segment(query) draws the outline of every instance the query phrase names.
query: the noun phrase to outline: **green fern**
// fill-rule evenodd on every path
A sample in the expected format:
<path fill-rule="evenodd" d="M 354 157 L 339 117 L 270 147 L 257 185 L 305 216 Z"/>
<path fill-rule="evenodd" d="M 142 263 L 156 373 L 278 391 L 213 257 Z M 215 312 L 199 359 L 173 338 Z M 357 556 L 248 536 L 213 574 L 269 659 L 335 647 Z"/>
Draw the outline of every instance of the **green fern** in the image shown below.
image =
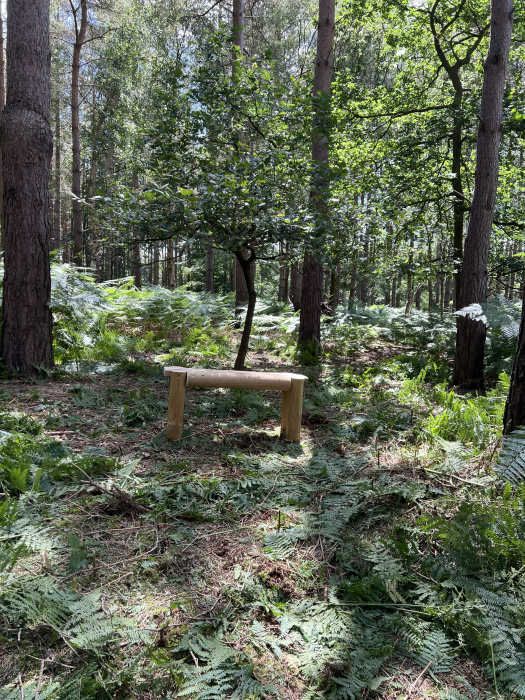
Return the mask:
<path fill-rule="evenodd" d="M 508 482 L 516 486 L 522 485 L 525 481 L 525 428 L 519 428 L 504 438 L 503 447 L 499 454 L 495 469 L 504 481 Z"/>

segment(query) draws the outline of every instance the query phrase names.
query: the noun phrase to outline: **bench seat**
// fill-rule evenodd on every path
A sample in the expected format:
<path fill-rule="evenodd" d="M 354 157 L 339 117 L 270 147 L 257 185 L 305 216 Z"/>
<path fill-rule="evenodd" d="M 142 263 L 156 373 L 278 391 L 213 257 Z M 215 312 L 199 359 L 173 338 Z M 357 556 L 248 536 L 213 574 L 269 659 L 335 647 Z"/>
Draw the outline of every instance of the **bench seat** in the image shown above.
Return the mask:
<path fill-rule="evenodd" d="M 167 439 L 173 441 L 182 438 L 182 432 L 185 392 L 186 387 L 230 388 L 235 389 L 277 390 L 282 392 L 281 436 L 295 442 L 300 440 L 303 392 L 304 384 L 308 378 L 303 375 L 291 373 L 260 372 L 174 367 L 164 367 L 164 374 L 169 377 L 170 381 L 167 434 Z"/>

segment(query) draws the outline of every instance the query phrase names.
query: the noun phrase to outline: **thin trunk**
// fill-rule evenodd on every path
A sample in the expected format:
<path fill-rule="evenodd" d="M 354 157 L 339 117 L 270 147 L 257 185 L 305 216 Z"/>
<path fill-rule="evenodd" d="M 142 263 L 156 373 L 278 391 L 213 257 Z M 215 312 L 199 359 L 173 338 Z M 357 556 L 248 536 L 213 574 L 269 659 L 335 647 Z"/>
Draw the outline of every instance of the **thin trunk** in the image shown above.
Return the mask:
<path fill-rule="evenodd" d="M 2 155 L 5 240 L 1 346 L 0 353 L 3 363 L 11 373 L 32 374 L 40 367 L 53 367 L 51 291 L 49 248 L 51 233 L 49 197 L 49 180 L 53 147 L 53 137 L 50 125 L 50 77 L 49 0 L 7 0 L 7 102 L 0 121 L 0 147 Z"/>
<path fill-rule="evenodd" d="M 334 312 L 339 305 L 340 301 L 340 263 L 332 267 L 330 278 L 329 305 Z"/>
<path fill-rule="evenodd" d="M 485 302 L 488 283 L 488 256 L 496 199 L 499 169 L 499 148 L 501 139 L 503 100 L 510 49 L 513 20 L 513 0 L 492 0 L 490 47 L 484 66 L 484 77 L 478 131 L 474 188 L 462 268 L 458 309 Z M 484 323 L 467 315 L 458 316 L 454 374 L 453 383 L 463 390 L 484 392 L 484 350 L 486 327 Z"/>
<path fill-rule="evenodd" d="M 392 280 L 391 304 L 392 308 L 396 308 L 397 304 L 397 283 L 398 279 L 395 275 Z"/>
<path fill-rule="evenodd" d="M 168 289 L 173 290 L 176 285 L 174 271 L 174 243 L 173 238 L 169 238 L 167 242 L 167 252 L 165 264 L 166 270 L 166 285 Z"/>
<path fill-rule="evenodd" d="M 104 270 L 103 279 L 107 281 L 112 279 L 112 249 L 110 236 L 110 232 L 108 230 L 104 248 Z M 108 145 L 107 160 L 107 179 L 108 177 L 107 194 L 108 198 L 111 198 L 113 191 L 114 161 L 114 147 L 111 139 Z"/>
<path fill-rule="evenodd" d="M 245 259 L 243 251 L 238 251 L 236 256 L 242 271 L 248 291 L 248 302 L 245 320 L 238 352 L 234 366 L 234 370 L 245 370 L 246 357 L 249 349 L 249 341 L 251 333 L 256 302 L 256 296 L 253 273 L 255 260 L 255 255 L 252 250 L 250 257 Z"/>
<path fill-rule="evenodd" d="M 410 244 L 408 262 L 407 285 L 407 300 L 405 310 L 405 315 L 410 315 L 414 304 L 413 267 L 414 245 L 414 238 L 412 232 L 410 239 Z"/>
<path fill-rule="evenodd" d="M 153 253 L 153 284 L 158 287 L 159 284 L 159 244 L 155 242 Z"/>
<path fill-rule="evenodd" d="M 511 374 L 510 386 L 505 408 L 503 420 L 503 430 L 504 434 L 508 434 L 520 427 L 525 426 L 525 293 L 522 304 L 522 312 L 516 353 Z"/>
<path fill-rule="evenodd" d="M 208 244 L 207 248 L 206 263 L 207 261 L 206 274 L 206 291 L 209 293 L 213 293 L 214 289 L 214 283 L 213 250 L 213 246 Z"/>
<path fill-rule="evenodd" d="M 142 289 L 142 272 L 139 233 L 136 229 L 133 233 L 134 242 L 133 247 L 133 262 L 134 284 L 137 289 Z M 135 192 L 137 192 L 139 187 L 138 169 L 134 168 L 132 176 L 132 187 Z"/>
<path fill-rule="evenodd" d="M 302 283 L 302 263 L 300 264 L 292 264 L 290 274 L 290 290 L 289 297 L 295 311 L 299 310 L 301 305 Z"/>
<path fill-rule="evenodd" d="M 451 281 L 449 277 L 447 277 L 446 280 L 445 284 L 444 301 L 443 306 L 444 310 L 448 312 L 449 311 L 451 295 Z"/>
<path fill-rule="evenodd" d="M 80 200 L 81 196 L 81 151 L 79 114 L 80 104 L 79 81 L 81 50 L 84 43 L 87 29 L 87 0 L 80 0 L 80 7 L 73 10 L 75 27 L 75 42 L 73 48 L 71 95 L 72 150 L 72 174 L 73 240 L 74 244 L 73 261 L 78 266 L 82 266 L 83 235 L 82 212 Z M 81 12 L 80 25 L 78 21 L 78 8 Z"/>

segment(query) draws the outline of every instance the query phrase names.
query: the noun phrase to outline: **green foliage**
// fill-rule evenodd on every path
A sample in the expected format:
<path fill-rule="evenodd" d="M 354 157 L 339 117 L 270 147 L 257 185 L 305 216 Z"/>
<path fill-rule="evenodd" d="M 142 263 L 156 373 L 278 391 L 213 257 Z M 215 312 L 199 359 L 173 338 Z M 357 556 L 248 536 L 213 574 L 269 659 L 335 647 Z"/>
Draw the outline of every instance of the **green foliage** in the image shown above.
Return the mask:
<path fill-rule="evenodd" d="M 438 386 L 434 392 L 434 397 L 442 409 L 434 415 L 429 417 L 426 427 L 431 438 L 440 438 L 451 441 L 459 439 L 466 444 L 471 444 L 478 449 L 482 449 L 490 442 L 500 437 L 502 429 L 502 420 L 509 383 L 509 377 L 502 373 L 497 387 L 485 396 L 474 397 L 470 398 L 457 395 L 452 391 L 447 391 L 445 385 Z"/>
<path fill-rule="evenodd" d="M 498 460 L 495 469 L 505 482 L 509 482 L 514 485 L 520 487 L 525 483 L 525 429 L 520 428 L 514 431 L 509 435 L 504 438 L 503 447 L 498 456 Z"/>

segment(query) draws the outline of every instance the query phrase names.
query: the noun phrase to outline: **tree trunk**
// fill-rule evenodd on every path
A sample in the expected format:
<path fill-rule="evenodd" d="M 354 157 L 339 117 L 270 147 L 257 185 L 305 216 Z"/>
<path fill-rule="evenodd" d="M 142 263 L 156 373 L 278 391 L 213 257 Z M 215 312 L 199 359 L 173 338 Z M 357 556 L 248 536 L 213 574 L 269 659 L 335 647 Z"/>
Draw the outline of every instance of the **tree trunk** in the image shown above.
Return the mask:
<path fill-rule="evenodd" d="M 525 425 L 525 294 L 524 294 L 517 347 L 512 369 L 509 392 L 506 403 L 503 420 L 503 430 L 504 434 L 508 434 L 518 428 Z"/>
<path fill-rule="evenodd" d="M 294 311 L 298 311 L 301 306 L 302 284 L 302 263 L 298 264 L 292 264 L 290 274 L 290 294 L 289 292 L 290 301 L 294 307 Z"/>
<path fill-rule="evenodd" d="M 139 235 L 139 231 L 134 231 L 133 236 L 134 240 L 133 247 L 133 262 L 134 284 L 137 289 L 142 289 L 142 276 L 141 257 Z M 139 187 L 138 171 L 134 168 L 132 176 L 132 186 L 134 191 L 137 192 Z"/>
<path fill-rule="evenodd" d="M 208 245 L 206 259 L 207 263 L 206 272 L 206 292 L 213 293 L 214 289 L 214 284 L 213 286 L 214 279 L 213 256 L 213 245 Z"/>
<path fill-rule="evenodd" d="M 6 103 L 5 78 L 4 40 L 4 27 L 2 14 L 0 10 L 0 119 Z M 0 249 L 5 251 L 5 236 L 4 225 L 3 202 L 3 198 L 1 194 L 3 191 L 3 182 L 1 156 L 0 152 Z"/>
<path fill-rule="evenodd" d="M 167 244 L 167 252 L 165 264 L 166 270 L 166 284 L 167 288 L 171 290 L 175 289 L 176 285 L 176 279 L 175 277 L 176 273 L 175 269 L 174 250 L 174 243 L 173 238 L 169 238 Z"/>
<path fill-rule="evenodd" d="M 248 302 L 246 315 L 240 343 L 234 366 L 234 370 L 246 370 L 245 364 L 246 358 L 249 348 L 249 341 L 251 333 L 256 302 L 256 294 L 254 284 L 254 278 L 253 274 L 255 258 L 255 254 L 252 252 L 249 258 L 245 259 L 243 251 L 237 251 L 236 256 L 244 277 L 246 287 L 248 291 Z"/>
<path fill-rule="evenodd" d="M 409 255 L 408 262 L 407 285 L 407 300 L 405 308 L 405 314 L 406 316 L 410 315 L 413 308 L 415 295 L 414 292 L 414 287 L 413 280 L 414 282 L 413 267 L 414 241 L 413 233 L 411 234 L 410 241 Z"/>
<path fill-rule="evenodd" d="M 7 103 L 0 122 L 0 148 L 2 153 L 4 221 L 5 225 L 5 272 L 3 288 L 1 358 L 11 373 L 32 374 L 40 366 L 53 367 L 52 331 L 52 315 L 49 303 L 51 292 L 49 248 L 51 232 L 49 198 L 49 181 L 53 144 L 50 122 L 50 58 L 49 35 L 49 0 L 8 0 L 7 9 Z"/>
<path fill-rule="evenodd" d="M 324 227 L 328 216 L 328 190 L 329 186 L 327 168 L 329 156 L 329 146 L 327 132 L 330 107 L 328 96 L 330 92 L 333 67 L 333 54 L 335 23 L 335 0 L 319 0 L 317 47 L 313 92 L 316 110 L 312 125 L 312 159 L 314 166 L 314 172 L 310 197 L 311 207 L 316 214 L 317 226 Z M 306 349 L 311 356 L 318 356 L 320 349 L 320 326 L 323 284 L 323 269 L 318 257 L 307 252 L 304 261 L 298 347 Z"/>
<path fill-rule="evenodd" d="M 392 280 L 391 302 L 391 306 L 396 309 L 397 303 L 397 276 L 394 276 Z"/>
<path fill-rule="evenodd" d="M 473 304 L 481 304 L 486 300 L 488 280 L 488 256 L 496 199 L 499 169 L 499 151 L 502 129 L 502 107 L 510 49 L 513 19 L 513 0 L 492 0 L 490 47 L 484 66 L 484 77 L 478 131 L 474 188 L 462 267 L 458 310 Z M 483 370 L 486 329 L 484 322 L 465 316 L 458 316 L 455 360 L 453 381 L 461 390 L 484 392 Z"/>
<path fill-rule="evenodd" d="M 55 194 L 54 205 L 53 232 L 52 239 L 51 250 L 60 250 L 61 244 L 61 176 L 61 136 L 60 113 L 60 91 L 57 89 L 55 101 L 55 162 L 54 185 Z"/>
<path fill-rule="evenodd" d="M 83 235 L 82 212 L 80 200 L 81 196 L 81 154 L 79 112 L 80 105 L 79 84 L 80 62 L 81 50 L 84 42 L 87 29 L 87 0 L 80 0 L 81 17 L 79 26 L 77 16 L 78 8 L 73 11 L 75 27 L 75 42 L 73 48 L 72 77 L 71 90 L 71 114 L 72 136 L 72 192 L 73 198 L 72 202 L 73 214 L 73 261 L 78 266 L 82 266 Z"/>
<path fill-rule="evenodd" d="M 451 294 L 451 281 L 449 277 L 447 277 L 445 282 L 444 301 L 443 306 L 444 310 L 448 312 L 449 310 Z"/>
<path fill-rule="evenodd" d="M 340 302 L 340 265 L 338 264 L 332 267 L 330 279 L 329 306 L 334 312 L 338 306 Z"/>
<path fill-rule="evenodd" d="M 158 287 L 159 284 L 159 244 L 154 242 L 153 259 L 153 284 Z"/>

